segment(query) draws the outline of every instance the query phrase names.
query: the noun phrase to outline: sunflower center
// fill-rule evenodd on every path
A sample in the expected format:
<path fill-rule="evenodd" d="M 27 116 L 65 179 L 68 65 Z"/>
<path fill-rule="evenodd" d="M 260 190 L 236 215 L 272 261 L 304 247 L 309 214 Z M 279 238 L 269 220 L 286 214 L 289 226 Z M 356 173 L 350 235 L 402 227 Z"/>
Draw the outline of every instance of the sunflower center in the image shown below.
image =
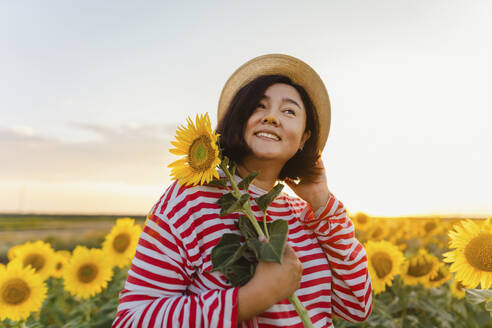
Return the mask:
<path fill-rule="evenodd" d="M 358 222 L 362 224 L 366 224 L 368 220 L 368 217 L 365 215 L 359 215 L 357 219 Z"/>
<path fill-rule="evenodd" d="M 62 267 L 63 266 L 62 262 L 57 262 L 56 265 L 56 270 L 59 271 Z"/>
<path fill-rule="evenodd" d="M 429 233 L 430 232 L 431 232 L 435 230 L 437 226 L 435 222 L 427 222 L 424 226 L 424 230 Z"/>
<path fill-rule="evenodd" d="M 481 233 L 470 241 L 467 245 L 464 250 L 464 254 L 469 263 L 474 267 L 482 271 L 492 272 L 492 233 Z"/>
<path fill-rule="evenodd" d="M 113 241 L 113 247 L 116 252 L 121 253 L 125 252 L 125 251 L 128 247 L 131 241 L 129 236 L 125 233 L 124 233 L 116 236 Z"/>
<path fill-rule="evenodd" d="M 380 252 L 375 252 L 371 257 L 371 263 L 375 270 L 378 277 L 379 278 L 381 279 L 385 277 L 391 272 L 393 264 L 391 257 L 387 253 L 379 251 Z"/>
<path fill-rule="evenodd" d="M 430 278 L 430 281 L 433 282 L 437 282 L 443 279 L 444 277 L 445 279 L 445 275 L 443 271 L 441 270 L 443 269 L 439 269 L 435 277 L 434 275 L 434 278 Z"/>
<path fill-rule="evenodd" d="M 2 294 L 2 300 L 6 303 L 12 305 L 17 305 L 27 300 L 31 292 L 31 291 L 28 285 L 24 280 L 17 278 L 13 278 L 5 283 L 4 288 Z"/>
<path fill-rule="evenodd" d="M 457 290 L 459 291 L 463 291 L 465 288 L 462 284 L 461 282 L 458 282 L 456 285 Z"/>
<path fill-rule="evenodd" d="M 410 262 L 410 264 L 408 268 L 408 272 L 407 272 L 409 276 L 417 277 L 421 277 L 426 275 L 432 270 L 433 264 L 432 262 L 429 262 L 424 259 L 425 260 L 417 261 L 415 260 Z"/>
<path fill-rule="evenodd" d="M 195 139 L 189 149 L 188 156 L 188 163 L 195 171 L 200 172 L 210 168 L 210 167 L 213 162 L 215 154 L 214 150 L 211 145 L 211 141 L 209 137 L 205 135 L 201 135 L 201 136 Z"/>
<path fill-rule="evenodd" d="M 91 263 L 87 263 L 80 267 L 78 271 L 78 280 L 84 283 L 89 283 L 95 279 L 98 273 L 98 269 L 96 265 Z"/>
<path fill-rule="evenodd" d="M 23 266 L 25 267 L 29 265 L 30 265 L 34 268 L 37 273 L 39 271 L 44 267 L 45 263 L 45 258 L 41 254 L 35 253 L 31 253 L 24 258 L 23 262 Z"/>
<path fill-rule="evenodd" d="M 378 238 L 382 235 L 383 231 L 382 228 L 378 227 L 376 227 L 372 234 L 372 238 L 373 238 L 377 239 Z"/>

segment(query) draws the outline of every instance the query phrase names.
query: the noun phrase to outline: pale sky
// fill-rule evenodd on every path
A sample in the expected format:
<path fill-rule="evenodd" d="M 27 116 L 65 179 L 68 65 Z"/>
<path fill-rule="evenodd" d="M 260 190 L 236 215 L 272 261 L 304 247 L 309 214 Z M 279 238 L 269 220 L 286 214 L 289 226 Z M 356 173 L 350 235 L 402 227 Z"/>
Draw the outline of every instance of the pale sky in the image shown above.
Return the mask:
<path fill-rule="evenodd" d="M 332 125 L 323 154 L 330 189 L 350 212 L 362 211 L 372 215 L 394 216 L 435 214 L 492 215 L 492 107 L 491 92 L 492 60 L 491 21 L 492 1 L 330 1 L 294 1 L 185 1 L 179 2 L 149 1 L 1 1 L 0 6 L 0 155 L 0 212 L 47 213 L 146 214 L 170 183 L 167 165 L 178 158 L 168 152 L 177 125 L 185 123 L 187 116 L 208 112 L 215 126 L 218 99 L 224 84 L 233 71 L 249 59 L 268 53 L 283 53 L 297 57 L 312 66 L 325 82 L 332 104 Z"/>

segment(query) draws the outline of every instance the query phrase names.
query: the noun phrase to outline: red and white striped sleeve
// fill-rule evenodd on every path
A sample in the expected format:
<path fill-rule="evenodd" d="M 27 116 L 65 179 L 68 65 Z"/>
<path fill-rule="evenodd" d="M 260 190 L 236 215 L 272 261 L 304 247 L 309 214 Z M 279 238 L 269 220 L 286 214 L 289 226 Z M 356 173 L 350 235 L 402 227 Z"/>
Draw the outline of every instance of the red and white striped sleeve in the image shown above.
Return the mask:
<path fill-rule="evenodd" d="M 353 223 L 347 215 L 342 202 L 337 200 L 331 192 L 330 197 L 326 205 L 319 209 L 314 213 L 307 203 L 301 214 L 301 222 L 314 232 L 320 244 L 326 253 L 332 272 L 332 302 L 333 312 L 347 321 L 360 322 L 368 318 L 372 308 L 372 285 L 368 270 L 366 253 L 362 245 L 355 237 Z"/>
<path fill-rule="evenodd" d="M 199 295 L 186 292 L 194 272 L 194 266 L 188 259 L 187 251 L 179 232 L 170 220 L 164 214 L 155 213 L 156 205 L 153 210 L 141 235 L 134 258 L 132 262 L 124 288 L 120 293 L 116 317 L 112 324 L 112 328 L 133 327 L 237 327 L 238 306 L 237 302 L 239 286 L 227 289 L 214 289 L 206 291 Z M 171 187 L 167 192 L 173 192 Z"/>

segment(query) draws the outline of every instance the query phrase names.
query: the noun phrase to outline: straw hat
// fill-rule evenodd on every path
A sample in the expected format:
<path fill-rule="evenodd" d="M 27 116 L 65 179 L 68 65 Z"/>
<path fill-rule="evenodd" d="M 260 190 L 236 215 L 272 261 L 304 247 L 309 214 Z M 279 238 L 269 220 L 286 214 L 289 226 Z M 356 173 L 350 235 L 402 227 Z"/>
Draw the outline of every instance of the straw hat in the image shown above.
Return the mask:
<path fill-rule="evenodd" d="M 330 130 L 331 114 L 330 102 L 326 88 L 323 82 L 317 73 L 306 63 L 294 57 L 282 54 L 267 54 L 251 59 L 236 70 L 227 81 L 220 96 L 217 115 L 219 123 L 223 119 L 231 101 L 237 92 L 244 86 L 256 78 L 263 75 L 283 75 L 289 77 L 295 84 L 299 84 L 305 89 L 311 100 L 317 112 L 319 121 L 319 147 L 321 151 L 324 147 Z"/>

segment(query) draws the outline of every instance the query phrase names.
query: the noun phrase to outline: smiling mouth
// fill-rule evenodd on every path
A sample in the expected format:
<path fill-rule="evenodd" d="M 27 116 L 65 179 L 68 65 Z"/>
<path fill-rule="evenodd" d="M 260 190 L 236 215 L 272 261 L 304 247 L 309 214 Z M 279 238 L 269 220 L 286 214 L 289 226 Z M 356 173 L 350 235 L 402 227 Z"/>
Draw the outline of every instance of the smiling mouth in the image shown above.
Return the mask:
<path fill-rule="evenodd" d="M 276 141 L 280 141 L 282 139 L 278 136 L 270 133 L 264 132 L 259 132 L 255 133 L 255 136 L 266 138 Z"/>

